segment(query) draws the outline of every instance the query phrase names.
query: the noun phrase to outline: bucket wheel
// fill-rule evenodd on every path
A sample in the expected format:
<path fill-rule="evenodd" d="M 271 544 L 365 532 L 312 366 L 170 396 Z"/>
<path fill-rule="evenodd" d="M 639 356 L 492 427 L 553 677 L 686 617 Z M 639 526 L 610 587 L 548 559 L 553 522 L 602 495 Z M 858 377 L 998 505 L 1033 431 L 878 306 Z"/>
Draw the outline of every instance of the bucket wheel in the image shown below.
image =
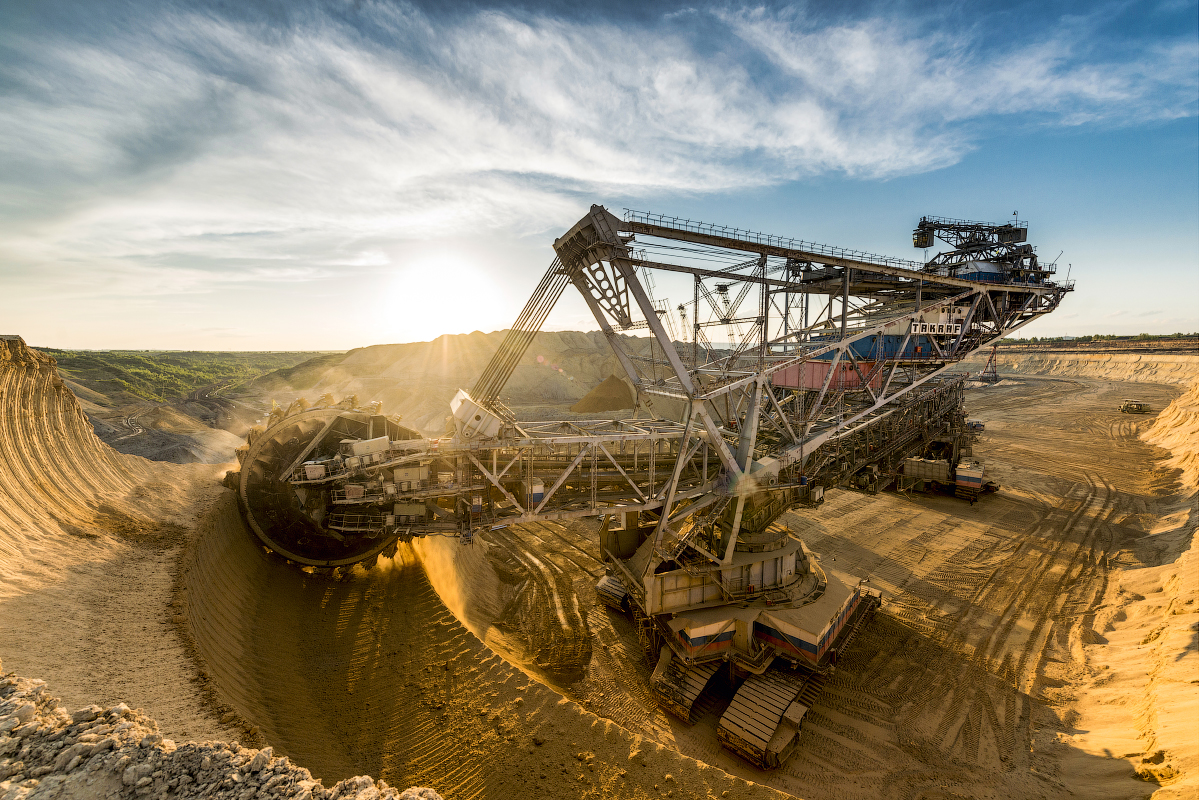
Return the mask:
<path fill-rule="evenodd" d="M 368 559 L 387 549 L 395 540 L 395 535 L 382 535 L 372 538 L 361 536 L 344 536 L 322 525 L 328 500 L 326 487 L 292 486 L 288 470 L 301 458 L 336 445 L 344 436 L 356 434 L 367 422 L 368 414 L 336 408 L 318 408 L 289 415 L 252 439 L 241 466 L 239 493 L 245 518 L 256 536 L 271 550 L 288 559 L 306 565 L 325 567 L 347 565 Z"/>

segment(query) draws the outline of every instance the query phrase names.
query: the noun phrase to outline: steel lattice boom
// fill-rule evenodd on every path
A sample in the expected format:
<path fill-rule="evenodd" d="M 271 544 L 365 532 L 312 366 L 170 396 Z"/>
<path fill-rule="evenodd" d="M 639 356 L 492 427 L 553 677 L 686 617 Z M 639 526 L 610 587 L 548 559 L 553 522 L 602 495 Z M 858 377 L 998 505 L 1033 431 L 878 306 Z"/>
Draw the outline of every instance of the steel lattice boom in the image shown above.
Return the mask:
<path fill-rule="evenodd" d="M 873 492 L 891 483 L 943 482 L 973 500 L 987 486 L 982 465 L 962 459 L 972 435 L 963 410 L 964 375 L 952 371 L 959 361 L 1057 308 L 1072 286 L 1052 279 L 1053 267 L 1040 267 L 1023 223 L 989 224 L 924 216 L 914 234 L 914 245 L 928 248 L 937 237 L 953 246 L 924 264 L 636 211 L 619 217 L 597 205 L 553 244 L 557 256 L 470 394 L 460 390 L 451 403 L 453 431 L 431 439 L 353 401 L 283 414 L 239 451 L 241 503 L 253 532 L 273 551 L 306 565 L 331 566 L 369 560 L 413 536 L 450 535 L 469 541 L 476 532 L 534 520 L 600 518 L 600 546 L 609 570 L 596 586 L 600 601 L 632 613 L 645 652 L 657 665 L 651 683 L 664 708 L 685 718 L 719 662 L 743 685 L 720 720 L 719 739 L 761 767 L 782 764 L 829 666 L 880 600 L 878 591 L 828 570 L 779 520 L 788 508 L 820 505 L 825 488 L 841 485 Z M 568 283 L 585 299 L 637 396 L 638 414 L 627 420 L 519 421 L 498 402 L 499 393 Z M 662 294 L 668 282 L 692 297 L 673 306 Z M 799 671 L 767 673 L 779 658 Z"/>
<path fill-rule="evenodd" d="M 781 496 L 791 503 L 816 502 L 822 488 L 841 482 L 872 459 L 844 456 L 858 442 L 892 431 L 872 449 L 877 471 L 893 469 L 913 434 L 894 424 L 937 395 L 960 396 L 948 372 L 957 362 L 1056 308 L 1072 286 L 1052 281 L 1048 270 L 1030 271 L 1024 223 L 997 226 L 925 216 L 916 233 L 940 236 L 957 247 L 925 264 L 631 210 L 621 218 L 595 206 L 553 245 L 557 256 L 470 395 L 461 391 L 452 406 L 457 428 L 452 436 L 429 440 L 412 431 L 381 436 L 384 418 L 357 411 L 363 423 L 350 423 L 348 409 L 309 410 L 306 426 L 293 419 L 288 441 L 308 443 L 294 454 L 268 434 L 244 453 L 244 498 L 305 496 L 272 510 L 273 520 L 252 520 L 266 541 L 295 559 L 323 565 L 359 560 L 397 536 L 469 532 L 483 526 L 551 518 L 641 514 L 653 523 L 656 548 L 683 541 L 708 541 L 707 558 L 727 562 L 744 526 L 762 530 Z M 505 382 L 568 282 L 580 292 L 604 332 L 647 418 L 624 421 L 519 423 L 496 401 Z M 689 279 L 693 297 L 677 307 L 682 330 L 676 333 L 669 304 L 650 295 L 654 271 Z M 372 434 L 371 452 L 341 452 L 349 428 Z M 651 336 L 649 349 L 620 334 L 640 328 Z M 954 414 L 942 408 L 938 424 L 948 430 Z M 951 269 L 933 264 L 986 265 Z"/>

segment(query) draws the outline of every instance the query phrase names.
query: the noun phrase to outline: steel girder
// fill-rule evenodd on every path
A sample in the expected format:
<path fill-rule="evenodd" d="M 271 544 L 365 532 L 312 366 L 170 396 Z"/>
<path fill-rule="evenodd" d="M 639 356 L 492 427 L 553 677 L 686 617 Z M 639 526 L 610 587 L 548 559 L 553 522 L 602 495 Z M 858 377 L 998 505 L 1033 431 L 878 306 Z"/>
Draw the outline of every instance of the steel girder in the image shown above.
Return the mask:
<path fill-rule="evenodd" d="M 336 515 L 330 546 L 305 563 L 349 563 L 400 535 L 461 534 L 484 527 L 532 521 L 650 512 L 655 550 L 667 558 L 689 544 L 712 562 L 729 563 L 742 525 L 756 531 L 804 493 L 806 472 L 834 482 L 840 471 L 914 444 L 915 426 L 946 417 L 961 406 L 961 381 L 945 379 L 955 363 L 1056 308 L 1071 287 L 1044 280 L 984 283 L 928 272 L 920 264 L 771 236 L 640 214 L 621 219 L 595 205 L 555 246 L 557 258 L 477 385 L 481 411 L 494 419 L 487 436 L 461 426 L 454 435 L 433 439 L 390 437 L 386 451 L 364 458 L 326 459 L 316 478 L 303 463 L 320 440 L 326 457 L 343 446 L 343 435 L 330 426 L 363 410 L 321 415 L 284 447 L 262 445 L 243 468 L 280 490 L 273 496 L 244 501 L 276 516 L 296 511 L 293 495 L 304 505 L 304 537 Z M 500 390 L 567 281 L 575 285 L 587 303 L 650 419 L 518 422 L 496 402 Z M 688 275 L 693 300 L 678 307 L 692 342 L 677 342 L 663 324 L 670 307 L 654 298 L 639 269 Z M 627 347 L 621 330 L 646 329 L 654 340 L 650 358 Z M 441 473 L 414 483 L 392 472 L 414 467 Z M 704 332 L 725 326 L 729 343 L 713 343 Z M 419 521 L 394 505 L 421 508 Z"/>
<path fill-rule="evenodd" d="M 724 463 L 734 492 L 756 485 L 745 477 L 775 481 L 788 468 L 804 469 L 805 457 L 837 437 L 871 424 L 899 407 L 911 393 L 944 375 L 954 364 L 1056 308 L 1069 288 L 1045 280 L 1035 283 L 986 283 L 923 271 L 922 264 L 632 212 L 623 220 L 595 205 L 555 246 L 556 252 L 603 329 L 643 404 L 654 413 L 656 400 L 673 401 L 682 425 L 702 427 Z M 691 357 L 685 361 L 659 321 L 637 278 L 636 268 L 691 274 L 695 285 Z M 599 271 L 622 278 L 664 356 L 661 376 L 629 357 L 615 333 L 628 323 L 608 308 L 592 276 Z M 646 239 L 693 245 L 714 253 L 742 254 L 739 263 L 720 269 L 662 255 L 650 258 Z M 751 323 L 751 332 L 725 351 L 701 340 L 705 325 Z M 804 324 L 794 326 L 790 308 L 774 305 L 778 336 L 769 335 L 773 298 L 782 293 L 803 299 Z M 799 372 L 825 375 L 823 381 L 800 392 L 781 389 L 777 376 Z M 923 332 L 922 323 L 950 308 L 955 314 L 953 334 Z M 705 281 L 720 281 L 722 290 L 741 282 L 736 300 L 717 299 Z M 752 286 L 758 286 L 758 312 L 741 310 Z M 711 320 L 700 321 L 701 297 L 712 312 Z M 812 319 L 813 298 L 826 298 Z M 636 235 L 640 252 L 629 250 Z"/>

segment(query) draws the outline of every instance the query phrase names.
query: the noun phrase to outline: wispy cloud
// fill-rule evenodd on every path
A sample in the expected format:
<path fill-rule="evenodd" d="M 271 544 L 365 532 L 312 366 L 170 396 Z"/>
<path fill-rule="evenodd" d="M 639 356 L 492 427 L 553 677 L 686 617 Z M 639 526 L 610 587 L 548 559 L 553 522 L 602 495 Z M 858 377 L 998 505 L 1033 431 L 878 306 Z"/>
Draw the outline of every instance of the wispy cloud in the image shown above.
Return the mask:
<path fill-rule="evenodd" d="M 928 134 L 960 151 L 970 146 L 972 129 L 955 124 L 973 120 L 994 120 L 998 115 L 1033 124 L 1074 125 L 1088 120 L 1122 124 L 1195 115 L 1195 40 L 1157 41 L 1133 48 L 1097 31 L 1116 9 L 1099 7 L 1090 16 L 1064 18 L 1059 25 L 1023 36 L 1001 37 L 987 24 L 973 30 L 939 24 L 937 19 L 872 18 L 821 29 L 806 21 L 802 10 L 772 13 L 760 8 L 720 15 L 745 44 L 762 52 L 779 71 L 779 85 L 792 97 L 803 97 L 831 113 L 838 122 L 836 141 L 882 144 L 911 137 L 902 153 L 914 153 L 911 166 L 886 147 L 867 148 L 875 157 L 863 160 L 862 169 L 873 174 L 936 165 L 925 147 L 907 148 Z M 854 163 L 845 158 L 830 165 L 843 170 Z"/>
<path fill-rule="evenodd" d="M 930 33 L 925 21 L 882 16 L 842 22 L 814 21 L 801 12 L 727 8 L 670 15 L 639 25 L 482 10 L 433 17 L 405 4 L 366 3 L 351 15 L 311 11 L 279 30 L 218 15 L 149 5 L 133 25 L 0 34 L 0 258 L 13 269 L 100 269 L 115 281 L 153 267 L 179 272 L 173 280 L 154 280 L 158 291 L 191 291 L 207 281 L 282 280 L 339 269 L 368 269 L 388 263 L 378 243 L 500 229 L 529 234 L 573 220 L 584 197 L 723 191 L 830 173 L 871 180 L 934 169 L 956 162 L 995 124 L 1070 126 L 1086 122 L 1119 125 L 1195 114 L 1195 38 L 1096 51 L 1088 43 L 1093 19 L 1073 19 L 998 46 L 981 30 Z"/>

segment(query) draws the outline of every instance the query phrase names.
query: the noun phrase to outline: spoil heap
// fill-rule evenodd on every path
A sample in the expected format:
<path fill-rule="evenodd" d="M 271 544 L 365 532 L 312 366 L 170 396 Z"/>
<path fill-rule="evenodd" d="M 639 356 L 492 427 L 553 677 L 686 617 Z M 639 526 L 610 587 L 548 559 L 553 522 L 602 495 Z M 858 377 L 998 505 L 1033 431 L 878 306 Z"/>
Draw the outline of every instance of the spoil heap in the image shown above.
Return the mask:
<path fill-rule="evenodd" d="M 602 382 L 569 409 L 575 413 L 590 413 L 616 411 L 634 408 L 634 398 L 628 386 L 616 375 L 611 375 Z"/>
<path fill-rule="evenodd" d="M 52 798 L 208 797 L 220 800 L 251 797 L 302 800 L 442 800 L 432 789 L 416 787 L 401 791 L 365 776 L 351 777 L 325 789 L 306 769 L 290 764 L 287 757 L 275 758 L 271 747 L 255 750 L 219 742 L 177 744 L 159 734 L 156 722 L 122 703 L 106 710 L 94 705 L 68 713 L 48 691 L 45 682 L 9 675 L 0 678 L 0 799 L 9 800 Z"/>
<path fill-rule="evenodd" d="M 406 425 L 439 435 L 444 429 L 448 403 L 459 388 L 471 387 L 501 343 L 505 332 L 443 335 L 429 342 L 370 346 L 331 356 L 320 356 L 302 364 L 265 375 L 247 388 L 261 396 L 274 398 L 285 405 L 303 394 L 311 398 L 327 392 L 341 398 L 355 393 L 364 399 L 380 400 L 386 409 L 403 417 Z M 549 419 L 586 395 L 586 389 L 623 370 L 602 332 L 539 332 L 514 370 L 500 398 L 521 419 Z M 650 356 L 649 339 L 626 337 L 623 344 L 636 356 Z"/>

